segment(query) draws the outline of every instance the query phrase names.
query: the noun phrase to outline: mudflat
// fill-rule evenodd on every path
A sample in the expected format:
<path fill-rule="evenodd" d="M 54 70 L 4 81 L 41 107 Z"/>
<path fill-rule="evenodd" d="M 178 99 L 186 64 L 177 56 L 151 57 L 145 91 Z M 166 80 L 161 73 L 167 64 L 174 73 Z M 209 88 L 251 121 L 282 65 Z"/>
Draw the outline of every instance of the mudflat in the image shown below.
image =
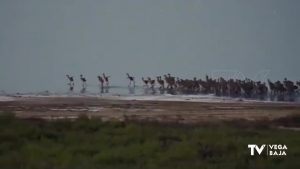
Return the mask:
<path fill-rule="evenodd" d="M 187 124 L 225 120 L 267 121 L 281 118 L 295 114 L 300 114 L 300 103 L 278 103 L 256 102 L 234 102 L 218 103 L 200 102 L 178 101 L 151 101 L 127 100 L 98 97 L 20 97 L 10 101 L 0 102 L 0 112 L 11 112 L 20 118 L 33 118 L 50 120 L 61 119 L 73 119 L 78 117 L 83 114 L 91 118 L 99 118 L 105 121 L 113 120 L 120 121 L 124 121 L 128 120 L 135 121 L 171 122 Z"/>

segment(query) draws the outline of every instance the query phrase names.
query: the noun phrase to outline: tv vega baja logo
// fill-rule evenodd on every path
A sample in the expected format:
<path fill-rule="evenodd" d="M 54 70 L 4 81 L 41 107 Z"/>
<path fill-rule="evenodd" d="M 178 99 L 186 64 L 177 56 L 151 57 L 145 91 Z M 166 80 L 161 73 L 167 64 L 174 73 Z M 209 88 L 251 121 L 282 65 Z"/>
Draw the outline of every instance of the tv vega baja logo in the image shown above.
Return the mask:
<path fill-rule="evenodd" d="M 258 155 L 261 155 L 263 152 L 266 153 L 267 156 L 286 156 L 287 154 L 287 149 L 288 149 L 286 145 L 282 144 L 264 144 L 260 146 L 259 146 L 255 144 L 248 144 L 248 148 L 250 149 L 250 155 L 253 156 L 255 155 L 255 151 Z"/>

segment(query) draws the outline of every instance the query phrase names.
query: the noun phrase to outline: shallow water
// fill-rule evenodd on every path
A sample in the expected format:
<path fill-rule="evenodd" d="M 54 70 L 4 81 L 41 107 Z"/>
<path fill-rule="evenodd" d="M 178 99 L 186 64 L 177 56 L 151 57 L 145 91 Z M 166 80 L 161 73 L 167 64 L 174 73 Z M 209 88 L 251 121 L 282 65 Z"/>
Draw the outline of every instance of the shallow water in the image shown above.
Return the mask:
<path fill-rule="evenodd" d="M 11 100 L 6 96 L 31 97 L 31 96 L 38 97 L 47 97 L 83 96 L 95 96 L 100 97 L 115 98 L 129 100 L 154 100 L 177 101 L 191 101 L 214 102 L 236 102 L 240 101 L 263 102 L 295 102 L 300 103 L 300 99 L 299 94 L 295 94 L 292 96 L 267 96 L 263 98 L 248 98 L 240 97 L 216 96 L 213 94 L 184 94 L 173 91 L 161 90 L 158 88 L 148 88 L 141 86 L 132 87 L 124 86 L 114 86 L 101 88 L 98 86 L 89 86 L 85 89 L 74 88 L 73 91 L 67 89 L 64 91 L 47 91 L 49 90 L 38 92 L 11 93 L 6 93 L 5 91 L 1 91 L 0 95 L 3 101 Z"/>

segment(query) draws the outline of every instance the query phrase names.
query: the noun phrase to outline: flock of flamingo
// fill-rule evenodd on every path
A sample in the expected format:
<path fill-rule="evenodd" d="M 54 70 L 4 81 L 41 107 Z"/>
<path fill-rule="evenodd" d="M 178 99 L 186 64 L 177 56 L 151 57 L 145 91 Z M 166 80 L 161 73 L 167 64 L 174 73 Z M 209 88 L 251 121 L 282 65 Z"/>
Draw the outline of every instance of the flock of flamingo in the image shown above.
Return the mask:
<path fill-rule="evenodd" d="M 205 79 L 198 78 L 188 79 L 184 79 L 177 77 L 175 77 L 170 74 L 166 74 L 162 76 L 158 76 L 154 79 L 148 77 L 146 78 L 142 77 L 141 80 L 143 83 L 145 89 L 152 89 L 154 95 L 155 89 L 159 90 L 162 95 L 165 92 L 172 94 L 213 94 L 217 96 L 243 97 L 248 98 L 253 98 L 266 99 L 268 96 L 272 99 L 276 98 L 279 100 L 285 100 L 285 98 L 294 98 L 299 95 L 300 85 L 300 81 L 294 82 L 286 78 L 282 81 L 273 82 L 268 79 L 267 84 L 266 82 L 256 81 L 246 78 L 245 80 L 235 79 L 229 79 L 227 80 L 222 77 L 213 79 L 206 75 Z M 97 76 L 99 83 L 100 88 L 103 90 L 103 88 L 109 88 L 110 75 L 109 77 L 104 73 L 101 75 Z M 128 87 L 132 88 L 136 88 L 135 80 L 136 78 L 128 73 L 126 75 L 129 82 Z M 70 91 L 73 91 L 74 87 L 74 76 L 66 75 L 70 83 L 68 83 Z M 82 92 L 87 88 L 87 79 L 82 75 L 80 75 L 80 79 L 82 83 Z"/>

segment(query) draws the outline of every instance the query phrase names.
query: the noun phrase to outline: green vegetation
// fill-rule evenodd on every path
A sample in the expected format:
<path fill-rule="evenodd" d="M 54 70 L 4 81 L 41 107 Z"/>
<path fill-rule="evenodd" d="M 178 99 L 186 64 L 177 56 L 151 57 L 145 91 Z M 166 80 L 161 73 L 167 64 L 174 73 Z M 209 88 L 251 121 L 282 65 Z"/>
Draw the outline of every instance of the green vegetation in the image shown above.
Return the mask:
<path fill-rule="evenodd" d="M 18 119 L 9 113 L 4 115 L 0 115 L 0 166 L 4 169 L 87 169 L 99 168 L 104 169 L 116 168 L 120 169 L 149 168 L 157 169 L 161 168 L 180 169 L 207 168 L 237 168 L 242 169 L 253 168 L 257 169 L 262 168 L 298 168 L 300 157 L 300 131 L 295 131 L 271 129 L 265 126 L 245 126 L 239 125 L 238 127 L 233 124 L 206 124 L 194 126 L 190 125 L 166 124 L 127 122 L 102 122 L 98 119 L 89 119 L 84 116 L 75 121 L 61 120 L 56 121 L 26 120 Z M 248 144 L 265 144 L 285 144 L 288 146 L 287 157 L 250 156 Z"/>

